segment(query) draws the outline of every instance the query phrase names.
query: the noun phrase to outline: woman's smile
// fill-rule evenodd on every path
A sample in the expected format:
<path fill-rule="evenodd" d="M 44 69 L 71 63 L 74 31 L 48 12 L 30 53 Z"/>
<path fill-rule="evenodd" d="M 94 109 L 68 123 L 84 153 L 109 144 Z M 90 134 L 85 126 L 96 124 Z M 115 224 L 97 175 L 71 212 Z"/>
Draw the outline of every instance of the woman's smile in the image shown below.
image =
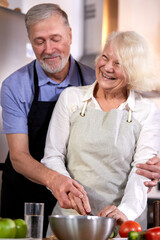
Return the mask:
<path fill-rule="evenodd" d="M 102 72 L 102 76 L 104 79 L 105 80 L 116 80 L 116 78 L 112 76 L 106 74 Z"/>

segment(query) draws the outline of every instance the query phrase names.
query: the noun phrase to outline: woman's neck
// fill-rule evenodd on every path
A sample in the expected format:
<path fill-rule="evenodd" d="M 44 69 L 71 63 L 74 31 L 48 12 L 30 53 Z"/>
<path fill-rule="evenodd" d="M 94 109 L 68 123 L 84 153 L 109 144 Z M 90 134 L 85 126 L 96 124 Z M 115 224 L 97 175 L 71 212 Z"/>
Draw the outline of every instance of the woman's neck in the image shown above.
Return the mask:
<path fill-rule="evenodd" d="M 127 89 L 126 87 L 122 89 L 120 89 L 117 91 L 112 91 L 114 90 L 108 91 L 110 90 L 97 89 L 95 87 L 94 96 L 99 104 L 102 110 L 108 112 L 112 109 L 117 109 L 121 104 L 127 100 Z"/>

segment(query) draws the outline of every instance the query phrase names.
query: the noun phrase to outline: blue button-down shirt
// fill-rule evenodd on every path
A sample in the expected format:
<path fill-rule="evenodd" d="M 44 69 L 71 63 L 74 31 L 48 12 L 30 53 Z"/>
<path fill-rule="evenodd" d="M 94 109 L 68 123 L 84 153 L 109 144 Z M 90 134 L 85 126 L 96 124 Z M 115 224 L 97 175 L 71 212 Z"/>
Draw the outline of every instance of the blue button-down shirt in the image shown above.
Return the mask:
<path fill-rule="evenodd" d="M 9 133 L 23 133 L 28 134 L 27 117 L 33 100 L 34 94 L 34 70 L 33 72 L 34 60 L 32 62 L 13 73 L 7 79 L 3 81 L 1 91 L 1 100 L 2 112 L 3 124 L 2 133 L 8 134 Z M 61 93 L 66 87 L 71 86 L 81 86 L 81 80 L 78 69 L 76 65 L 75 61 L 71 55 L 70 60 L 70 67 L 69 72 L 67 76 L 63 82 L 59 83 L 49 78 L 45 73 L 41 67 L 38 61 L 36 59 L 36 67 L 38 78 L 39 90 L 40 88 L 39 95 L 39 101 L 56 101 Z M 94 70 L 86 66 L 82 66 L 85 73 L 85 78 L 87 78 L 95 80 Z"/>

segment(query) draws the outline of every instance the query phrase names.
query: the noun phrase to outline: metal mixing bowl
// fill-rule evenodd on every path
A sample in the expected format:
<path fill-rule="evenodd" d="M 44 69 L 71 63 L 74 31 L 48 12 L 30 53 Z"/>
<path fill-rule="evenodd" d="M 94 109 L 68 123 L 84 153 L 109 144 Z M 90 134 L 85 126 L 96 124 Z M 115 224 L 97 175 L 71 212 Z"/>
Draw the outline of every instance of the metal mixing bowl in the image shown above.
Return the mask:
<path fill-rule="evenodd" d="M 115 219 L 113 218 L 102 217 L 94 216 L 76 216 L 72 215 L 68 216 L 56 215 L 52 215 L 54 216 L 49 216 L 49 219 L 50 225 L 54 235 L 60 240 L 104 240 L 108 239 L 112 232 L 114 228 L 115 223 Z"/>

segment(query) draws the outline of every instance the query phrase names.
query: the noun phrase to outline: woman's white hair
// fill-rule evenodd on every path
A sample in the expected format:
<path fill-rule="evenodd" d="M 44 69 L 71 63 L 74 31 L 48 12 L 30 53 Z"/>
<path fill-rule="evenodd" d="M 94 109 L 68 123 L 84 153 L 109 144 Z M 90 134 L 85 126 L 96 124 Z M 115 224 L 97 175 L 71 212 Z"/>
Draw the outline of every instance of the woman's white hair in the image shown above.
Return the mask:
<path fill-rule="evenodd" d="M 160 80 L 158 75 L 155 67 L 156 63 L 151 49 L 144 37 L 133 31 L 126 31 L 124 32 L 112 32 L 108 37 L 104 48 L 108 45 L 110 45 L 116 55 L 125 75 L 129 82 L 128 83 L 128 89 L 131 89 L 141 91 L 149 91 L 156 90 L 157 86 L 157 82 L 159 81 L 159 87 L 160 85 Z"/>

